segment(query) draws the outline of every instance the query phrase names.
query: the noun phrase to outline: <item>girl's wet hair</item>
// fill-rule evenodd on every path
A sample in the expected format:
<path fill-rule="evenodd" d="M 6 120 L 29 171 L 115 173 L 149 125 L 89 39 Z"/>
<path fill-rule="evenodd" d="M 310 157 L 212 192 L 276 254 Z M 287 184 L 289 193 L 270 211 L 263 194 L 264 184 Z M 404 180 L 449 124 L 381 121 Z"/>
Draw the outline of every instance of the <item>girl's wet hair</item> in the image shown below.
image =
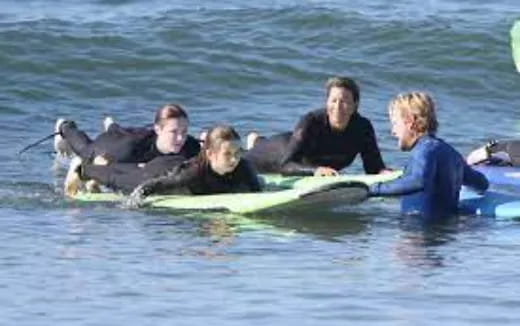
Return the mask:
<path fill-rule="evenodd" d="M 348 90 L 352 93 L 353 99 L 357 107 L 359 103 L 360 97 L 360 91 L 359 87 L 356 82 L 352 79 L 348 77 L 332 77 L 327 80 L 326 87 L 326 94 L 328 98 L 330 90 L 334 87 L 342 88 Z"/>
<path fill-rule="evenodd" d="M 224 125 L 218 125 L 210 129 L 209 129 L 203 141 L 203 145 L 199 154 L 199 159 L 207 162 L 206 150 L 210 150 L 214 151 L 219 148 L 221 144 L 227 141 L 240 141 L 240 136 L 233 127 Z"/>
<path fill-rule="evenodd" d="M 205 150 L 209 149 L 212 150 L 217 149 L 223 142 L 228 141 L 235 141 L 240 140 L 240 136 L 233 127 L 224 125 L 218 125 L 208 130 L 207 134 L 204 140 L 203 147 L 202 149 Z"/>
<path fill-rule="evenodd" d="M 154 120 L 154 124 L 157 124 L 162 125 L 162 124 L 165 120 L 172 119 L 176 119 L 183 118 L 187 120 L 189 120 L 186 112 L 181 106 L 177 104 L 172 103 L 164 106 L 158 109 L 156 112 Z"/>
<path fill-rule="evenodd" d="M 416 132 L 435 134 L 438 128 L 438 122 L 436 116 L 435 104 L 431 96 L 425 92 L 421 92 L 415 91 L 416 92 L 403 93 L 399 94 L 392 99 L 388 105 L 388 109 L 391 115 L 394 112 L 399 111 L 401 116 L 408 116 L 414 120 L 414 128 Z"/>

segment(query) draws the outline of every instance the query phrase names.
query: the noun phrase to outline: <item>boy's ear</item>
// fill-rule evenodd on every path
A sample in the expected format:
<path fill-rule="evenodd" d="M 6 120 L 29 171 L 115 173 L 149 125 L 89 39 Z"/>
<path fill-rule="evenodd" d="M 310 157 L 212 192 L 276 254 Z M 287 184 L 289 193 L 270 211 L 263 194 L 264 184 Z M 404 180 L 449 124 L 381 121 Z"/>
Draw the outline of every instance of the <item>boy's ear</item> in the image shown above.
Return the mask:
<path fill-rule="evenodd" d="M 415 130 L 416 125 L 415 120 L 412 116 L 407 115 L 402 117 L 403 121 L 404 122 L 406 126 L 410 128 L 410 130 Z"/>
<path fill-rule="evenodd" d="M 211 159 L 213 155 L 213 151 L 210 150 L 212 149 L 207 148 L 209 149 L 205 149 L 205 154 L 208 159 Z"/>
<path fill-rule="evenodd" d="M 161 127 L 159 124 L 154 124 L 153 126 L 154 132 L 158 135 L 160 133 Z"/>

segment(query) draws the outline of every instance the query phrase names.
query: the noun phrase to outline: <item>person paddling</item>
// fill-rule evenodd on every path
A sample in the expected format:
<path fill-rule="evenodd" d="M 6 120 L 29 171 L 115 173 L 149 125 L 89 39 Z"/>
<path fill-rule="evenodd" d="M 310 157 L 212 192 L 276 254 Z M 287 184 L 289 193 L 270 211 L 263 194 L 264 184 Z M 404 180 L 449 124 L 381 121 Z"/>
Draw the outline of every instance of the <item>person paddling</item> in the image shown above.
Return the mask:
<path fill-rule="evenodd" d="M 71 164 L 64 182 L 64 191 L 68 196 L 72 196 L 81 188 L 82 182 L 75 170 L 80 162 L 103 164 L 118 164 L 113 168 L 119 173 L 149 176 L 149 171 L 153 171 L 155 175 L 161 171 L 167 170 L 179 162 L 195 156 L 200 152 L 200 142 L 187 133 L 189 124 L 187 113 L 178 104 L 168 104 L 158 109 L 155 115 L 153 129 L 147 128 L 124 128 L 115 123 L 107 125 L 107 131 L 99 135 L 96 139 L 92 140 L 71 121 L 62 121 L 57 128 L 59 132 L 55 144 L 61 149 L 70 147 L 73 152 L 78 156 Z M 97 191 L 97 184 L 88 182 L 88 188 L 92 191 Z"/>
<path fill-rule="evenodd" d="M 124 128 L 111 120 L 107 121 L 106 130 L 93 140 L 84 132 L 79 129 L 74 121 L 59 119 L 56 124 L 55 149 L 58 154 L 62 155 L 75 154 L 83 160 L 92 161 L 94 157 L 102 155 L 111 162 L 128 163 L 145 163 L 161 155 L 180 155 L 186 158 L 192 157 L 198 154 L 200 147 L 198 140 L 188 134 L 189 121 L 187 113 L 179 104 L 167 104 L 156 111 L 153 128 Z M 72 153 L 66 150 L 70 148 Z"/>
<path fill-rule="evenodd" d="M 133 190 L 133 200 L 137 201 L 149 195 L 158 193 L 162 194 L 183 193 L 198 195 L 237 192 L 256 192 L 261 191 L 261 186 L 256 173 L 245 159 L 241 158 L 240 137 L 232 127 L 224 126 L 216 126 L 208 131 L 203 147 L 199 155 L 189 160 L 180 163 L 162 175 L 149 178 L 142 175 L 114 173 L 113 166 L 102 166 L 90 164 L 83 164 L 79 166 L 78 172 L 82 178 L 93 179 L 116 190 L 120 190 L 127 193 Z"/>

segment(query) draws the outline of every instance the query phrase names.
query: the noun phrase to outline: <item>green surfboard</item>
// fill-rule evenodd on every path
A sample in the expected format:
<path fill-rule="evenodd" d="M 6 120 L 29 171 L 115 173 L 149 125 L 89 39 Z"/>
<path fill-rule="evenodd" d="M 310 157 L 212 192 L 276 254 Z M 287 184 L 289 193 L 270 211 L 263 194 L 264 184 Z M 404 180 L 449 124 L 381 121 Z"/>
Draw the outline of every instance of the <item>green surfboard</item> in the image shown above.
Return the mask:
<path fill-rule="evenodd" d="M 367 198 L 366 186 L 375 182 L 387 181 L 398 177 L 400 172 L 379 175 L 343 175 L 335 177 L 285 177 L 277 175 L 266 175 L 261 177 L 266 186 L 267 191 L 259 193 L 244 193 L 222 194 L 195 196 L 191 195 L 161 195 L 146 197 L 144 204 L 148 207 L 172 210 L 179 210 L 224 211 L 242 214 L 250 214 L 276 211 L 320 210 L 326 210 L 336 206 L 359 203 Z M 124 196 L 113 193 L 80 193 L 73 199 L 85 202 L 115 202 L 124 200 Z"/>
<path fill-rule="evenodd" d="M 513 25 L 510 31 L 511 41 L 511 47 L 513 60 L 515 64 L 517 71 L 520 72 L 520 20 L 517 20 Z"/>

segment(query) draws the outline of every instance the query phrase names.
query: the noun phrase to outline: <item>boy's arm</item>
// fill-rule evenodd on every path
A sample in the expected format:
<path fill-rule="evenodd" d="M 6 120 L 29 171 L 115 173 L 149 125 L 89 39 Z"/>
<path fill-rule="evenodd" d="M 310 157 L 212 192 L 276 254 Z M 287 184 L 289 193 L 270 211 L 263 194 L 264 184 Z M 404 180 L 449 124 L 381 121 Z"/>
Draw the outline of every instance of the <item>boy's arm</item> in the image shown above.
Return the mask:
<path fill-rule="evenodd" d="M 463 185 L 466 186 L 470 187 L 478 191 L 478 192 L 482 192 L 486 191 L 489 186 L 489 183 L 486 177 L 481 173 L 480 172 L 473 169 L 465 163 L 464 170 L 463 181 Z"/>
<path fill-rule="evenodd" d="M 371 185 L 369 191 L 370 195 L 377 196 L 394 196 L 405 195 L 417 192 L 423 190 L 426 184 L 431 181 L 436 172 L 436 163 L 431 151 L 428 151 L 420 155 L 413 156 L 408 163 L 407 172 L 401 177 L 395 180 Z"/>

